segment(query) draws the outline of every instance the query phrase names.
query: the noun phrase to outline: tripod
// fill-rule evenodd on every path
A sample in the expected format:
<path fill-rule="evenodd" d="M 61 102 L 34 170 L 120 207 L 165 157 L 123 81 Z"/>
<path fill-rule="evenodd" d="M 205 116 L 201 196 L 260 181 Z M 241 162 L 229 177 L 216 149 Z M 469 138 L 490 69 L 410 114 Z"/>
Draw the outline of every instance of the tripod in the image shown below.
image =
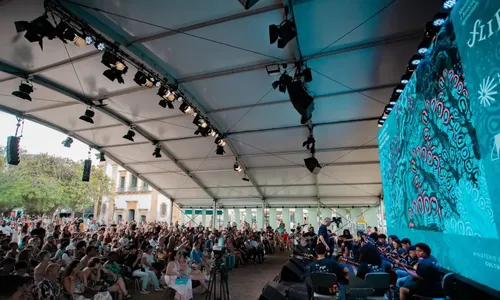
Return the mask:
<path fill-rule="evenodd" d="M 228 274 L 227 269 L 224 263 L 217 261 L 210 274 L 210 279 L 208 285 L 209 290 L 206 295 L 205 300 L 230 300 L 228 284 Z M 219 293 L 217 296 L 217 277 L 219 277 Z"/>

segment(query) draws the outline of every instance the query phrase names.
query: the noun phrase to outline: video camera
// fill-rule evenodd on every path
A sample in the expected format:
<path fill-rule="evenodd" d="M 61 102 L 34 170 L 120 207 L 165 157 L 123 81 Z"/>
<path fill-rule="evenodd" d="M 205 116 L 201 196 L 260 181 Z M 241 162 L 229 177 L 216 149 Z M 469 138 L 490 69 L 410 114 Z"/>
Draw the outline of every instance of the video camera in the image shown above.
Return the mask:
<path fill-rule="evenodd" d="M 337 227 L 340 227 L 340 225 L 342 222 L 342 218 L 340 217 L 332 217 L 332 222 L 336 224 Z"/>
<path fill-rule="evenodd" d="M 218 262 L 222 260 L 222 258 L 226 251 L 226 248 L 224 247 L 220 247 L 216 245 L 212 247 L 212 249 L 216 262 Z"/>

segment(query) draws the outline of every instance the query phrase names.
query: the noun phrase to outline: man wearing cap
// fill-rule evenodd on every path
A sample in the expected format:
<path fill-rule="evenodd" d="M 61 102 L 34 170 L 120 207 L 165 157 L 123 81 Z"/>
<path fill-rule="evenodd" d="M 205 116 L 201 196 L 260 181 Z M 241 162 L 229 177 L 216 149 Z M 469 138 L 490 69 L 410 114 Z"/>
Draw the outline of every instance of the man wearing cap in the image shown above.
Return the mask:
<path fill-rule="evenodd" d="M 329 244 L 328 229 L 327 227 L 330 226 L 331 222 L 332 222 L 331 218 L 327 217 L 323 219 L 323 224 L 320 225 L 318 232 L 318 239 L 317 244 L 321 243 L 325 246 L 326 250 L 326 252 L 329 252 L 330 250 Z"/>

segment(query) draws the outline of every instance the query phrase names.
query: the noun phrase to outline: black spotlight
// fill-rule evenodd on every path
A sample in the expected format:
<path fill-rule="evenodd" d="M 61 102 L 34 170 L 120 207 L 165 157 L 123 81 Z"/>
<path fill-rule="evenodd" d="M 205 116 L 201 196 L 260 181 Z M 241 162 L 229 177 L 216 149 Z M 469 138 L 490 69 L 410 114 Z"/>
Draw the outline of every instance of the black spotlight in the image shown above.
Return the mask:
<path fill-rule="evenodd" d="M 406 85 L 409 81 L 411 77 L 411 74 L 410 73 L 406 73 L 406 74 L 402 76 L 400 80 L 400 84 Z"/>
<path fill-rule="evenodd" d="M 157 145 L 152 155 L 156 158 L 160 158 L 162 157 L 161 153 L 161 149 L 159 145 Z"/>
<path fill-rule="evenodd" d="M 200 127 L 204 128 L 208 127 L 208 123 L 201 117 L 198 115 L 194 118 L 193 123 L 194 124 Z"/>
<path fill-rule="evenodd" d="M 65 43 L 70 42 L 81 48 L 85 47 L 87 45 L 87 41 L 79 35 L 78 35 L 74 29 L 69 26 L 66 22 L 61 22 L 55 28 L 57 36 Z"/>
<path fill-rule="evenodd" d="M 219 145 L 216 148 L 215 154 L 216 153 L 218 155 L 224 155 L 225 153 L 224 147 Z"/>
<path fill-rule="evenodd" d="M 134 131 L 130 129 L 131 130 L 128 130 L 127 134 L 123 136 L 123 138 L 128 140 L 134 142 L 135 131 L 134 133 Z"/>
<path fill-rule="evenodd" d="M 123 84 L 124 82 L 122 75 L 128 71 L 128 67 L 116 56 L 112 53 L 108 51 L 105 51 L 101 60 L 101 63 L 111 69 L 104 71 L 103 75 L 111 81 L 117 80 L 118 82 Z"/>
<path fill-rule="evenodd" d="M 240 172 L 243 170 L 238 162 L 239 161 L 235 161 L 233 168 L 235 170 L 233 171 Z"/>
<path fill-rule="evenodd" d="M 197 130 L 193 133 L 196 135 L 200 135 L 200 134 L 205 137 L 210 135 L 211 131 L 212 132 L 210 128 L 206 127 L 204 127 L 198 126 Z"/>
<path fill-rule="evenodd" d="M 292 81 L 294 79 L 285 72 L 280 76 L 279 80 L 273 82 L 272 85 L 273 89 L 279 88 L 279 91 L 283 93 L 285 93 L 287 89 L 287 87 Z"/>
<path fill-rule="evenodd" d="M 12 92 L 12 95 L 25 100 L 32 101 L 32 99 L 30 95 L 33 91 L 33 86 L 28 82 L 22 82 L 20 86 L 19 87 L 18 91 L 16 91 Z"/>
<path fill-rule="evenodd" d="M 140 71 L 139 71 L 135 74 L 134 79 L 134 80 L 138 85 L 149 88 L 152 88 L 154 84 L 154 79 L 147 76 L 144 72 Z"/>
<path fill-rule="evenodd" d="M 70 148 L 73 142 L 73 139 L 71 137 L 67 137 L 66 139 L 61 142 L 61 144 L 65 147 Z"/>
<path fill-rule="evenodd" d="M 176 98 L 177 97 L 177 93 L 175 91 L 171 91 L 168 87 L 162 86 L 161 86 L 158 91 L 157 95 L 158 95 L 164 99 L 161 101 L 160 101 L 159 105 L 165 108 L 167 106 L 171 109 L 175 108 L 174 107 L 172 103 Z M 168 100 L 168 104 L 167 102 Z"/>
<path fill-rule="evenodd" d="M 30 22 L 24 21 L 19 21 L 15 22 L 15 26 L 18 33 L 26 31 L 25 35 L 24 35 L 27 40 L 31 42 L 38 42 L 43 51 L 43 38 L 46 37 L 51 40 L 56 37 L 56 32 L 54 27 L 48 20 L 46 14 Z"/>
<path fill-rule="evenodd" d="M 168 106 L 169 109 L 174 109 L 173 103 L 170 101 L 168 101 L 163 99 L 161 100 L 160 100 L 158 104 L 162 107 L 165 108 Z"/>
<path fill-rule="evenodd" d="M 217 137 L 214 142 L 219 146 L 223 146 L 222 147 L 226 145 L 226 144 L 225 140 L 219 137 Z"/>
<path fill-rule="evenodd" d="M 315 157 L 310 157 L 305 159 L 304 160 L 305 164 L 307 168 L 311 173 L 315 174 L 319 174 L 319 171 L 320 173 L 322 167 L 321 166 L 318 161 Z"/>
<path fill-rule="evenodd" d="M 183 113 L 188 114 L 193 114 L 194 112 L 193 108 L 185 102 L 181 102 L 183 103 L 179 106 L 179 108 Z"/>
<path fill-rule="evenodd" d="M 104 162 L 106 161 L 105 154 L 104 152 L 100 152 L 99 155 L 99 160 L 100 162 Z"/>
<path fill-rule="evenodd" d="M 269 28 L 270 44 L 274 44 L 277 40 L 278 44 L 278 48 L 284 48 L 287 44 L 290 41 L 297 36 L 297 32 L 296 27 L 294 22 L 290 20 L 285 20 L 279 25 L 270 25 Z"/>
<path fill-rule="evenodd" d="M 301 76 L 304 78 L 304 82 L 311 82 L 312 80 L 312 73 L 310 68 L 306 68 L 301 72 Z"/>
<path fill-rule="evenodd" d="M 95 114 L 94 111 L 89 108 L 85 111 L 84 115 L 80 116 L 80 118 L 79 119 L 89 123 L 94 124 L 93 118 Z"/>

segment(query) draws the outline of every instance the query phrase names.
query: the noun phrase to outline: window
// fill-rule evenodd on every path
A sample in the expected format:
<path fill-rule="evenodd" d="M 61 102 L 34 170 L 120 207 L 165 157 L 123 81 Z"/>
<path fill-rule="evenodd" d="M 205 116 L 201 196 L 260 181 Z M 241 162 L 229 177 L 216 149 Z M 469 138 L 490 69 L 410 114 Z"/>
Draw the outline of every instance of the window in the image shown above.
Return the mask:
<path fill-rule="evenodd" d="M 124 187 L 125 189 L 125 176 L 121 176 L 120 179 L 120 183 L 119 187 L 123 189 Z"/>
<path fill-rule="evenodd" d="M 137 187 L 137 177 L 135 175 L 131 175 L 131 178 L 130 187 Z"/>
<path fill-rule="evenodd" d="M 149 185 L 145 182 L 143 182 L 143 189 L 144 191 L 148 191 L 149 189 Z"/>
<path fill-rule="evenodd" d="M 117 222 L 120 222 L 122 219 L 122 215 L 117 215 Z"/>
<path fill-rule="evenodd" d="M 161 217 L 166 217 L 167 213 L 167 205 L 166 203 L 162 203 L 160 206 L 160 213 Z"/>
<path fill-rule="evenodd" d="M 140 217 L 140 221 L 142 222 L 146 222 L 146 216 L 145 215 L 141 215 Z"/>

